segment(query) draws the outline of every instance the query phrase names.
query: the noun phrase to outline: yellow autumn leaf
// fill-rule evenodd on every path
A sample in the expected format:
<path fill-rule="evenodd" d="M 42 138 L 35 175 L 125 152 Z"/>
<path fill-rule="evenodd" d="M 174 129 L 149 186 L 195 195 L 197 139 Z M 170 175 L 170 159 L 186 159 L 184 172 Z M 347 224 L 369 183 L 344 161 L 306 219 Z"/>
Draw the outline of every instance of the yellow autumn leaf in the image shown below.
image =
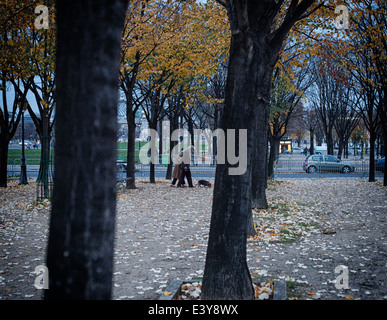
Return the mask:
<path fill-rule="evenodd" d="M 346 294 L 345 299 L 354 299 L 354 296 L 352 295 L 347 295 Z"/>
<path fill-rule="evenodd" d="M 170 296 L 172 293 L 173 292 L 170 292 L 166 290 L 166 292 L 165 290 L 163 294 L 166 296 Z"/>

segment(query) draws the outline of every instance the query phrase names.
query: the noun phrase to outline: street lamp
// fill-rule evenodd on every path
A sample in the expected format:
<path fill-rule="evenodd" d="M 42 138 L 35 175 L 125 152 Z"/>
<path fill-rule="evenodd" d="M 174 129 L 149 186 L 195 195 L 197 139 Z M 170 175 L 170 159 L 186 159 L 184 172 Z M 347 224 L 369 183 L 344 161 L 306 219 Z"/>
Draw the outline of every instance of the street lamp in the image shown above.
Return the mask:
<path fill-rule="evenodd" d="M 22 113 L 22 148 L 21 167 L 21 171 L 20 176 L 19 185 L 24 184 L 28 184 L 27 174 L 26 171 L 25 154 L 24 135 L 24 113 L 27 108 L 28 103 L 26 99 L 19 99 L 18 103 L 20 110 Z"/>

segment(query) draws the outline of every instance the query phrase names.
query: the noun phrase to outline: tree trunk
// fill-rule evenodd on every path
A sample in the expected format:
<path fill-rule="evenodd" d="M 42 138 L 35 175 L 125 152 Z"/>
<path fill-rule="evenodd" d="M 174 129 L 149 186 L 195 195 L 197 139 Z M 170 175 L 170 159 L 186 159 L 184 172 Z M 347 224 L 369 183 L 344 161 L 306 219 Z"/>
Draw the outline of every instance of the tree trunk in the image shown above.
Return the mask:
<path fill-rule="evenodd" d="M 126 189 L 136 189 L 135 182 L 135 134 L 136 126 L 135 122 L 136 112 L 139 108 L 133 106 L 133 95 L 134 87 L 137 77 L 139 67 L 140 51 L 136 51 L 135 60 L 132 71 L 131 76 L 125 72 L 121 73 L 122 79 L 120 86 L 125 94 L 126 100 L 126 115 L 128 130 L 127 160 L 126 176 L 127 180 L 126 185 Z"/>
<path fill-rule="evenodd" d="M 169 140 L 169 162 L 167 167 L 166 178 L 168 180 L 172 179 L 172 175 L 174 166 L 174 159 L 176 155 L 173 155 L 172 152 L 173 148 L 179 143 L 176 141 Z M 171 134 L 177 129 L 178 129 L 178 115 L 180 115 L 176 112 L 172 112 L 172 114 L 170 118 L 171 122 L 170 123 L 170 135 L 169 135 L 171 138 Z"/>
<path fill-rule="evenodd" d="M 227 165 L 221 165 L 217 164 L 216 175 L 210 234 L 203 280 L 202 299 L 253 299 L 253 289 L 251 279 L 246 260 L 246 240 L 247 222 L 248 214 L 251 210 L 250 206 L 249 187 L 249 176 L 246 174 L 239 176 L 232 176 L 228 175 L 228 169 Z M 237 182 L 242 188 L 236 188 Z M 227 199 L 232 199 L 235 201 L 227 201 Z M 228 195 L 226 200 L 224 194 Z"/>
<path fill-rule="evenodd" d="M 39 133 L 39 137 L 41 141 L 41 155 L 39 171 L 37 182 L 42 184 L 42 194 L 40 194 L 40 197 L 47 198 L 51 197 L 51 194 L 49 192 L 49 175 L 50 153 L 50 140 L 51 142 L 50 122 L 49 115 L 46 109 L 47 114 L 42 116 L 41 123 L 41 132 Z"/>
<path fill-rule="evenodd" d="M 157 88 L 154 93 L 154 95 L 151 99 L 150 114 L 149 125 L 149 129 L 151 129 L 150 152 L 151 159 L 150 160 L 150 183 L 155 183 L 155 163 L 158 163 L 158 158 L 160 153 L 155 150 L 157 150 L 156 145 L 156 140 L 157 126 L 160 107 L 160 99 L 161 89 Z"/>
<path fill-rule="evenodd" d="M 8 152 L 9 140 L 6 134 L 8 132 L 0 132 L 0 187 L 2 187 L 6 188 L 7 186 L 7 170 Z"/>
<path fill-rule="evenodd" d="M 384 171 L 383 186 L 387 186 L 387 160 L 386 162 L 387 156 L 387 131 L 384 131 L 384 155 L 385 159 L 384 164 Z"/>
<path fill-rule="evenodd" d="M 252 39 L 252 33 L 245 30 L 240 30 L 232 35 L 229 65 L 225 97 L 225 104 L 221 126 L 222 130 L 231 129 L 247 129 L 247 171 L 241 175 L 230 175 L 228 171 L 230 164 L 217 164 L 211 223 L 202 290 L 202 299 L 253 299 L 254 295 L 251 278 L 246 261 L 247 224 L 251 213 L 251 196 L 252 152 L 257 146 L 257 126 L 265 132 L 262 137 L 266 137 L 267 128 L 266 124 L 266 117 L 261 117 L 268 105 L 268 93 L 270 93 L 271 71 L 267 69 L 270 64 L 263 53 L 265 52 L 265 44 L 256 39 Z M 265 176 L 260 170 L 261 177 Z M 268 143 L 266 139 L 264 145 Z"/>
<path fill-rule="evenodd" d="M 152 132 L 152 137 L 150 142 L 150 146 L 151 150 L 153 150 L 155 150 L 154 152 L 151 151 L 151 160 L 149 166 L 150 164 L 150 183 L 155 183 L 155 168 L 156 156 L 157 158 L 159 154 L 156 150 L 156 137 L 153 137 L 153 133 Z M 157 120 L 153 121 L 150 122 L 149 128 L 153 130 L 153 132 L 156 132 L 157 130 Z"/>
<path fill-rule="evenodd" d="M 187 119 L 188 129 L 189 134 L 190 132 L 190 137 L 191 141 L 189 141 L 190 145 L 194 146 L 194 129 L 192 115 L 191 109 L 185 114 L 187 114 L 186 119 Z M 197 146 L 198 149 L 201 146 Z"/>
<path fill-rule="evenodd" d="M 375 180 L 375 147 L 376 135 L 375 131 L 370 131 L 370 146 L 369 165 L 369 182 L 374 182 Z M 362 151 L 363 153 L 363 149 L 362 147 Z"/>
<path fill-rule="evenodd" d="M 348 144 L 349 139 L 348 137 L 345 141 L 344 146 L 344 158 L 345 158 L 347 159 L 349 154 L 347 153 L 349 153 L 348 148 L 349 147 Z"/>
<path fill-rule="evenodd" d="M 12 84 L 13 84 L 15 93 L 12 111 L 12 115 L 11 118 L 8 109 L 7 89 L 6 72 L 2 72 L 2 84 L 3 88 L 2 93 L 2 97 L 3 109 L 0 109 L 0 187 L 7 188 L 7 168 L 8 156 L 9 142 L 13 137 L 19 124 L 21 117 L 22 113 L 17 103 L 17 99 L 25 100 L 27 92 L 29 89 L 30 83 L 28 82 L 24 87 L 24 91 L 22 92 L 14 80 L 15 79 L 11 80 Z"/>
<path fill-rule="evenodd" d="M 332 127 L 328 127 L 326 132 L 327 148 L 327 154 L 329 155 L 333 155 L 333 140 L 332 131 Z"/>
<path fill-rule="evenodd" d="M 127 114 L 128 134 L 127 157 L 127 166 L 126 177 L 128 178 L 126 184 L 126 189 L 136 189 L 135 182 L 135 132 L 136 128 L 135 119 L 135 113 L 132 109 L 132 104 L 127 105 Z"/>
<path fill-rule="evenodd" d="M 276 160 L 277 159 L 280 142 L 280 139 L 271 136 L 270 141 L 270 149 L 268 163 L 268 177 L 271 178 L 273 177 L 274 173 L 274 163 Z"/>
<path fill-rule="evenodd" d="M 49 290 L 46 290 L 46 299 L 110 299 L 111 295 L 114 245 L 116 178 L 118 75 L 120 52 L 120 41 L 127 4 L 127 0 L 100 0 L 70 1 L 58 0 L 56 4 L 57 16 L 57 57 L 56 72 L 57 76 L 56 135 L 54 188 L 48 244 L 47 266 L 49 271 Z"/>
<path fill-rule="evenodd" d="M 264 209 L 268 207 L 266 196 L 266 191 L 268 174 L 267 170 L 268 166 L 267 160 L 268 138 L 269 109 L 268 104 L 262 101 L 257 105 L 260 115 L 256 121 L 257 128 L 254 138 L 255 145 L 253 150 L 252 167 L 251 196 L 252 208 L 259 209 Z M 268 84 L 266 89 L 270 95 L 270 86 Z"/>
<path fill-rule="evenodd" d="M 171 180 L 172 178 L 173 169 L 172 169 L 174 164 L 173 160 L 171 156 L 171 153 L 173 148 L 172 143 L 170 143 L 169 152 L 170 157 L 169 160 L 169 164 L 168 162 L 167 167 L 165 179 L 167 180 Z M 175 143 L 176 145 L 176 142 Z"/>
<path fill-rule="evenodd" d="M 314 154 L 314 130 L 310 130 L 310 146 L 309 151 L 311 155 Z"/>
<path fill-rule="evenodd" d="M 338 151 L 337 158 L 340 159 L 342 158 L 343 149 L 344 147 L 344 143 L 342 138 L 340 138 L 339 141 Z"/>
<path fill-rule="evenodd" d="M 379 107 L 380 115 L 380 122 L 382 130 L 383 148 L 383 154 L 385 158 L 384 165 L 384 170 L 383 186 L 387 186 L 387 160 L 386 162 L 387 154 L 387 88 L 385 84 L 384 86 L 383 95 L 383 99 L 380 103 Z"/>
<path fill-rule="evenodd" d="M 267 138 L 269 106 L 273 68 L 278 59 L 278 54 L 286 35 L 294 23 L 313 2 L 313 0 L 293 1 L 289 4 L 288 11 L 281 26 L 269 36 L 270 28 L 274 26 L 273 22 L 281 7 L 281 2 L 244 0 L 220 2 L 227 8 L 231 31 L 231 41 L 224 107 L 221 129 L 247 129 L 247 142 L 246 171 L 239 175 L 231 175 L 229 170 L 232 166 L 228 163 L 224 164 L 217 164 L 210 230 L 202 289 L 202 299 L 254 299 L 254 293 L 246 259 L 246 239 L 247 225 L 251 211 L 251 184 L 253 171 L 259 174 L 259 179 L 267 179 L 266 173 L 267 165 Z M 252 168 L 255 151 L 259 158 L 257 162 L 257 168 Z M 240 151 L 239 139 L 236 139 L 237 145 L 236 149 Z M 229 138 L 226 134 L 226 147 Z"/>

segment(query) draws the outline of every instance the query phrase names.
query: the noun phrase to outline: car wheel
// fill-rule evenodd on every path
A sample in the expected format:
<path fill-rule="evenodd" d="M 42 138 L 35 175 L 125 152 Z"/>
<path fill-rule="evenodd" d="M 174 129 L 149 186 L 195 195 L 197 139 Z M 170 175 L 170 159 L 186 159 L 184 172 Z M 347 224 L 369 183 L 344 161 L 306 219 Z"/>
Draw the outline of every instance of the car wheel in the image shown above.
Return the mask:
<path fill-rule="evenodd" d="M 342 170 L 343 173 L 347 174 L 351 172 L 350 167 L 346 166 L 344 166 Z"/>
<path fill-rule="evenodd" d="M 308 169 L 308 173 L 309 173 L 313 174 L 317 172 L 317 170 L 315 166 L 310 166 Z"/>

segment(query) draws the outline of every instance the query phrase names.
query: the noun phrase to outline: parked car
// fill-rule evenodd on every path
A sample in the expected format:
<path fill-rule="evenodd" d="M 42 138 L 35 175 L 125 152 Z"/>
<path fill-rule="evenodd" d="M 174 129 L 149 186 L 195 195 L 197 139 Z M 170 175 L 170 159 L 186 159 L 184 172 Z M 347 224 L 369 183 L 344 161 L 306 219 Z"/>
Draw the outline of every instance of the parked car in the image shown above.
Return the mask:
<path fill-rule="evenodd" d="M 345 162 L 340 160 L 336 157 L 331 155 L 314 154 L 307 157 L 303 164 L 303 170 L 309 173 L 323 172 L 327 172 L 338 173 L 336 172 L 345 173 L 355 172 L 355 166 L 349 162 Z"/>
<path fill-rule="evenodd" d="M 381 158 L 376 160 L 375 161 L 375 170 L 378 171 L 382 171 L 380 172 L 384 173 L 385 159 L 386 158 Z"/>
<path fill-rule="evenodd" d="M 302 148 L 298 147 L 294 147 L 293 149 L 292 147 L 291 153 L 296 154 L 303 154 L 304 152 L 304 150 Z"/>

